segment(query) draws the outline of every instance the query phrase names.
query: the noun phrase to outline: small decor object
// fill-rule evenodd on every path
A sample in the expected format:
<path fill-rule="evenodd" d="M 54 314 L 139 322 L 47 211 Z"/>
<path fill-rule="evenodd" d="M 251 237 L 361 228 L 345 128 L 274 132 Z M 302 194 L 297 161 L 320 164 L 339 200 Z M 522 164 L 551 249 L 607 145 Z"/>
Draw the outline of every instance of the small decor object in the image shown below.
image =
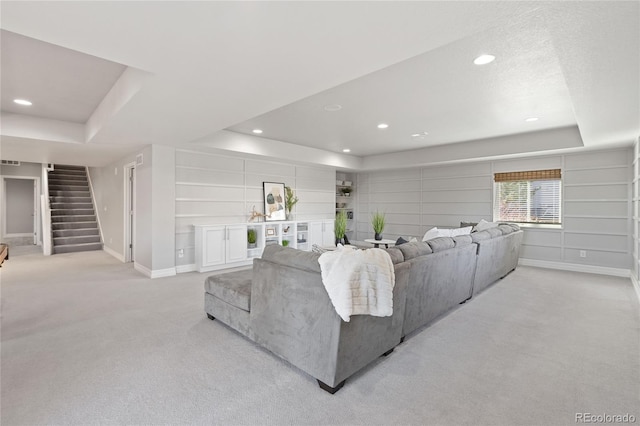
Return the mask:
<path fill-rule="evenodd" d="M 385 226 L 385 214 L 377 211 L 372 214 L 372 226 L 375 234 L 374 237 L 375 240 L 382 240 L 382 232 Z"/>
<path fill-rule="evenodd" d="M 269 236 L 275 236 L 276 234 L 275 229 L 273 228 L 266 228 L 266 235 Z"/>
<path fill-rule="evenodd" d="M 256 212 L 255 205 L 254 205 L 248 221 L 251 222 L 255 219 L 265 218 L 269 216 L 264 214 L 263 214 L 257 211 Z"/>
<path fill-rule="evenodd" d="M 298 198 L 295 194 L 292 188 L 286 185 L 285 190 L 285 196 L 286 206 L 285 204 L 286 212 L 286 219 L 288 220 L 292 220 L 292 216 L 291 212 L 296 203 L 300 200 Z"/>
<path fill-rule="evenodd" d="M 351 192 L 352 192 L 352 188 L 350 187 L 345 187 L 340 189 L 343 196 L 349 197 Z"/>
<path fill-rule="evenodd" d="M 286 219 L 285 188 L 284 183 L 268 182 L 263 182 L 264 200 L 264 210 L 266 215 L 265 220 L 268 221 L 281 221 Z"/>
<path fill-rule="evenodd" d="M 334 225 L 335 241 L 336 246 L 339 244 L 345 245 L 345 236 L 347 224 L 347 215 L 343 210 L 337 213 Z"/>
<path fill-rule="evenodd" d="M 282 240 L 282 245 L 283 247 L 287 247 L 289 245 L 289 241 L 287 240 Z"/>
<path fill-rule="evenodd" d="M 257 233 L 255 229 L 253 228 L 248 228 L 247 234 L 248 244 L 248 248 L 253 249 L 251 248 L 256 248 L 257 237 Z"/>

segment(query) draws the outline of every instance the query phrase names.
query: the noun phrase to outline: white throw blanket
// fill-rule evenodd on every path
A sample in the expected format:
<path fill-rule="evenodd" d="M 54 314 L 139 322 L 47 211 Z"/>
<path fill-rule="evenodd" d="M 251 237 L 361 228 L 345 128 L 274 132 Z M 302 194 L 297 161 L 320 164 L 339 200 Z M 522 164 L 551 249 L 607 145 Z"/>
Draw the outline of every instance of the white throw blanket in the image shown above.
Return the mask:
<path fill-rule="evenodd" d="M 330 299 L 338 314 L 345 322 L 350 322 L 350 315 L 358 315 L 367 314 L 381 317 L 393 315 L 393 290 L 395 283 L 395 276 L 393 264 L 388 253 L 381 249 L 358 250 L 353 247 L 338 245 L 336 250 L 323 253 L 319 258 L 322 280 Z"/>

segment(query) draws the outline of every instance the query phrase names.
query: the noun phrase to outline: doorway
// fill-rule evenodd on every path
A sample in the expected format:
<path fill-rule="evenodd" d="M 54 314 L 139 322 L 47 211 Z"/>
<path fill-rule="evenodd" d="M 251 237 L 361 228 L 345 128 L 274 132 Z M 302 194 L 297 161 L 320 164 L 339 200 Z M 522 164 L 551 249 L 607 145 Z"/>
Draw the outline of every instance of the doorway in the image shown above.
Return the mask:
<path fill-rule="evenodd" d="M 124 166 L 125 191 L 124 214 L 125 218 L 124 222 L 125 226 L 124 234 L 125 232 L 125 262 L 134 262 L 135 260 L 134 250 L 135 244 L 135 235 L 136 197 L 135 186 L 136 174 L 135 161 Z"/>
<path fill-rule="evenodd" d="M 34 177 L 9 176 L 2 176 L 2 237 L 5 242 L 9 242 L 15 245 L 25 245 L 38 244 L 39 238 L 39 210 L 38 206 L 39 196 L 39 179 Z"/>

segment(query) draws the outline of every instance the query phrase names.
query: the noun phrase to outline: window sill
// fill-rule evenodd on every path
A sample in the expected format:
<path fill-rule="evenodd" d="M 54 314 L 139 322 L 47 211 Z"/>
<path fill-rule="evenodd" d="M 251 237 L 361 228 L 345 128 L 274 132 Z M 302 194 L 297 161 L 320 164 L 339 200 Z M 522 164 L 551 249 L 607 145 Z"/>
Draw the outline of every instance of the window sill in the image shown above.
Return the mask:
<path fill-rule="evenodd" d="M 547 229 L 562 230 L 564 225 L 560 224 L 548 224 L 526 223 L 521 223 L 513 222 L 522 228 L 537 229 Z"/>

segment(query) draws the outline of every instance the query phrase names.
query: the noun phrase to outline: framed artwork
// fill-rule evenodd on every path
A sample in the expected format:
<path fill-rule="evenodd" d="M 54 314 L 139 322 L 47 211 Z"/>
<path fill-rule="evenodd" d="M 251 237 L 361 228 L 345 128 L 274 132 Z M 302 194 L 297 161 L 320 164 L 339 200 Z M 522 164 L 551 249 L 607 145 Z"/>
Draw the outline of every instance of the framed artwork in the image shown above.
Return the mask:
<path fill-rule="evenodd" d="M 276 234 L 275 229 L 273 228 L 266 228 L 266 235 L 269 236 L 275 236 Z"/>
<path fill-rule="evenodd" d="M 284 183 L 270 182 L 263 182 L 264 198 L 264 211 L 266 216 L 265 221 L 282 221 L 286 219 L 285 198 L 285 187 Z"/>

